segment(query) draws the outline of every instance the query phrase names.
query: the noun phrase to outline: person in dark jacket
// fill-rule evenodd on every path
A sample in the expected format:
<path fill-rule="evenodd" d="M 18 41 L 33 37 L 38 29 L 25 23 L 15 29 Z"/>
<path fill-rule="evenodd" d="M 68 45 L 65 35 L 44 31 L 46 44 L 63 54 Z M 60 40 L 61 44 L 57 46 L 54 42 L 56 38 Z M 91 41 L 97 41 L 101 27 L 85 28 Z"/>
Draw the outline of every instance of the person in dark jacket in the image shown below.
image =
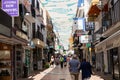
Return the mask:
<path fill-rule="evenodd" d="M 82 61 L 80 66 L 80 70 L 82 70 L 82 80 L 89 79 L 91 77 L 92 71 L 92 67 L 90 63 L 85 60 L 87 59 L 83 59 L 83 61 Z"/>

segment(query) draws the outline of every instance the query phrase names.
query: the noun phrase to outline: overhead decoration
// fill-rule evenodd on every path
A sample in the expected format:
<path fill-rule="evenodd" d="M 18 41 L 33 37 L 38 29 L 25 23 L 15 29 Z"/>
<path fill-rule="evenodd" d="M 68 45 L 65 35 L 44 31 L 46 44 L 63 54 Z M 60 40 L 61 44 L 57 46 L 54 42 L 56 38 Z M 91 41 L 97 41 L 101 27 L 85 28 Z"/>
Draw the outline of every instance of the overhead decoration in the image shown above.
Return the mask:
<path fill-rule="evenodd" d="M 69 38 L 71 33 L 73 22 L 73 18 L 74 18 L 76 13 L 78 0 L 42 0 L 42 3 L 44 6 L 48 11 L 48 12 L 50 15 L 52 19 L 53 24 L 53 28 L 56 34 L 60 33 L 59 34 L 59 37 L 58 35 L 61 44 L 66 48 L 67 48 L 69 44 L 68 44 L 69 42 Z"/>

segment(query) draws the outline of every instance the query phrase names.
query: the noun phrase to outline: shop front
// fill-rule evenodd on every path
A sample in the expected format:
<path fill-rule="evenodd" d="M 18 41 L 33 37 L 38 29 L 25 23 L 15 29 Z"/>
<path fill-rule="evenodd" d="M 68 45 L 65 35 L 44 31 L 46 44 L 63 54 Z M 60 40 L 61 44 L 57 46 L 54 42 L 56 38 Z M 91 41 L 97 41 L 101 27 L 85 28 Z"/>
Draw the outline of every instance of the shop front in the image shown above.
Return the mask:
<path fill-rule="evenodd" d="M 120 54 L 119 51 L 120 53 L 119 47 L 120 49 L 120 41 L 119 43 L 120 39 L 118 36 L 113 38 L 112 39 L 107 42 L 106 41 L 106 46 L 108 57 L 108 71 L 111 75 L 112 74 L 113 79 L 118 80 L 120 79 L 120 61 L 119 57 L 120 59 L 119 54 Z"/>
<path fill-rule="evenodd" d="M 117 47 L 115 48 L 110 49 L 108 55 L 109 53 L 108 57 L 109 55 L 109 61 L 108 59 L 109 63 L 109 67 L 108 65 L 109 72 L 113 75 L 113 79 L 118 80 L 120 79 L 119 74 L 120 76 L 119 69 L 119 59 L 118 52 L 118 48 Z"/>
<path fill-rule="evenodd" d="M 2 43 L 0 41 L 0 79 L 3 80 L 12 80 L 12 72 L 13 74 L 12 67 L 12 58 L 11 55 L 12 57 L 12 53 L 11 49 L 12 51 L 12 46 L 8 44 Z"/>
<path fill-rule="evenodd" d="M 99 44 L 99 46 L 97 45 L 95 50 L 96 54 L 96 69 L 99 71 L 104 72 L 105 71 L 105 67 L 104 67 L 106 63 L 105 62 L 104 56 L 105 57 L 106 57 L 105 54 L 104 49 L 105 49 L 103 44 Z"/>
<path fill-rule="evenodd" d="M 12 17 L 10 16 L 5 12 L 1 9 L 0 10 L 0 80 L 12 80 L 13 76 L 13 68 L 12 64 L 13 66 L 12 61 L 12 42 L 8 40 L 11 38 L 12 21 Z"/>
<path fill-rule="evenodd" d="M 99 51 L 100 49 L 102 53 L 103 52 L 104 57 L 103 55 L 104 61 L 104 67 L 103 65 L 104 69 L 104 72 L 111 74 L 114 80 L 119 80 L 120 78 L 120 31 L 118 31 L 103 41 L 96 45 L 96 53 L 99 53 L 100 56 L 101 52 L 100 54 Z M 103 44 L 104 46 L 105 47 L 102 46 Z M 102 60 L 102 57 L 101 58 Z"/>
<path fill-rule="evenodd" d="M 34 45 L 35 43 L 35 48 L 33 50 L 33 69 L 36 70 L 42 70 L 43 68 L 43 61 L 44 57 L 43 52 L 43 48 L 45 47 L 45 43 L 39 39 L 38 38 L 34 38 L 33 41 Z"/>

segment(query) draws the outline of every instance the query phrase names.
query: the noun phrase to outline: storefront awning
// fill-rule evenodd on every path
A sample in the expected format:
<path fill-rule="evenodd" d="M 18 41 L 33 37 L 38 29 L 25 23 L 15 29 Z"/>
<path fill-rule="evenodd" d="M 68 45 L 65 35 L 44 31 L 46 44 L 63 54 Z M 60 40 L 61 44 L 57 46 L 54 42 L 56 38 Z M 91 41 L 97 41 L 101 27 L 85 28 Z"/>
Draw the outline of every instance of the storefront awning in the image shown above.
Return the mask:
<path fill-rule="evenodd" d="M 88 12 L 88 15 L 89 17 L 94 16 L 98 16 L 100 11 L 100 10 L 97 6 L 97 5 L 99 2 L 99 0 L 92 0 L 91 3 L 90 8 Z"/>
<path fill-rule="evenodd" d="M 88 11 L 88 15 L 89 17 L 94 16 L 98 16 L 101 10 L 96 6 L 98 5 L 92 5 L 90 8 L 89 13 Z"/>
<path fill-rule="evenodd" d="M 108 3 L 103 2 L 103 4 L 101 5 L 100 6 L 103 6 L 103 8 L 101 10 L 99 6 L 100 5 L 98 5 L 100 0 L 92 0 L 91 3 L 90 10 L 89 8 L 88 15 L 88 21 L 92 21 L 98 16 L 101 11 L 106 11 L 104 12 L 108 11 Z"/>

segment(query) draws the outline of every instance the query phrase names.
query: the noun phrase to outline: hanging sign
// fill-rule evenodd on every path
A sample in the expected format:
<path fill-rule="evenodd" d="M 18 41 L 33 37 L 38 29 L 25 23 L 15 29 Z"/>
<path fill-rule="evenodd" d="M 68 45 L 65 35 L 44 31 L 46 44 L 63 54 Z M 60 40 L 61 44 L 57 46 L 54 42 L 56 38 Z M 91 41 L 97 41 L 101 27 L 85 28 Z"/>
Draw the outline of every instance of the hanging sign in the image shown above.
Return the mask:
<path fill-rule="evenodd" d="M 19 0 L 2 0 L 2 9 L 8 14 L 13 17 L 15 16 L 19 16 L 19 2 L 18 4 Z"/>

